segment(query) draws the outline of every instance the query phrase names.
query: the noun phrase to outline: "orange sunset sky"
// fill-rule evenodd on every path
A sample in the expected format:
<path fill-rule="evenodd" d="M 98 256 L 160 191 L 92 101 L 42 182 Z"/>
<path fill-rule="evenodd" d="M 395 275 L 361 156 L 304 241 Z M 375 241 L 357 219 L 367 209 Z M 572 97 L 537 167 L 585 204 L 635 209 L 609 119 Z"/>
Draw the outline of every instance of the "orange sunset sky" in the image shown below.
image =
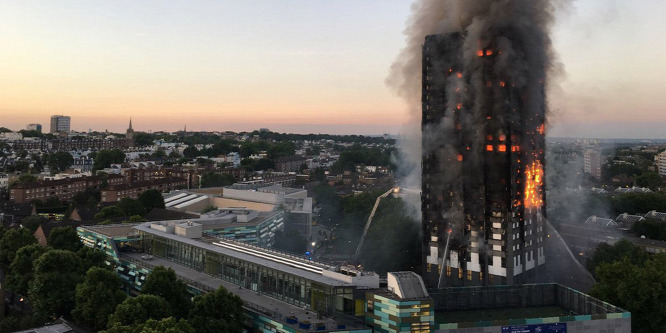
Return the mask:
<path fill-rule="evenodd" d="M 136 131 L 178 130 L 187 125 L 188 130 L 252 130 L 264 127 L 277 131 L 304 133 L 365 134 L 398 133 L 419 115 L 409 115 L 408 106 L 388 89 L 384 82 L 394 59 L 404 44 L 403 28 L 410 13 L 410 1 L 387 0 L 349 1 L 192 1 L 0 1 L 0 36 L 4 48 L 0 55 L 0 125 L 17 131 L 29 123 L 41 123 L 47 131 L 50 114 L 71 115 L 73 130 L 124 131 L 131 116 Z M 579 0 L 561 15 L 552 38 L 568 73 L 555 83 L 558 88 L 549 97 L 553 111 L 550 124 L 551 136 L 666 138 L 666 60 L 662 33 L 665 29 L 666 6 L 655 0 L 638 0 L 634 2 Z"/>

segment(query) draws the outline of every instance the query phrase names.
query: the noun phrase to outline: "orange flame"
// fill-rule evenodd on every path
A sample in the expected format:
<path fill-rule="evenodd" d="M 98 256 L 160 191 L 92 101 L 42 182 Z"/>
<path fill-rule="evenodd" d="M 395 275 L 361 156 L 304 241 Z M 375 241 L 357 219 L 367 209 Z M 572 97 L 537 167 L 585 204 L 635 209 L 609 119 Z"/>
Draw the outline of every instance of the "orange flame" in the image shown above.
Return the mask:
<path fill-rule="evenodd" d="M 479 50 L 478 49 L 477 54 L 479 57 L 483 57 L 484 56 L 484 52 L 483 50 Z"/>
<path fill-rule="evenodd" d="M 525 197 L 524 202 L 526 208 L 540 208 L 543 203 L 543 198 L 542 191 L 544 172 L 543 167 L 539 161 L 535 161 L 528 165 L 525 171 L 526 182 L 525 189 Z"/>
<path fill-rule="evenodd" d="M 541 124 L 538 128 L 538 130 L 539 134 L 543 135 L 544 133 L 545 128 L 544 124 Z"/>

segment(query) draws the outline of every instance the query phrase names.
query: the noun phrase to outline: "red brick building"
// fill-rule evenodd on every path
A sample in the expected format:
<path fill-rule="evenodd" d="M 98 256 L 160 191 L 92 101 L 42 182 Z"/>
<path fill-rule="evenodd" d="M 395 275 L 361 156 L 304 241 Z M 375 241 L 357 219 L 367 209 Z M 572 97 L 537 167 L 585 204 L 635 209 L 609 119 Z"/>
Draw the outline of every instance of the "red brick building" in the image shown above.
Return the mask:
<path fill-rule="evenodd" d="M 42 181 L 20 184 L 13 186 L 10 190 L 10 199 L 17 203 L 25 203 L 34 200 L 45 200 L 51 197 L 56 197 L 62 200 L 69 201 L 77 192 L 81 192 L 88 188 L 98 188 L 103 184 L 105 179 L 109 186 L 116 186 L 125 184 L 125 177 L 118 175 L 109 175 L 107 176 L 96 176 L 88 177 L 68 178 L 57 180 Z"/>
<path fill-rule="evenodd" d="M 172 190 L 185 188 L 189 185 L 187 179 L 177 178 L 163 178 L 161 179 L 156 179 L 145 181 L 135 182 L 130 185 L 124 184 L 123 185 L 111 186 L 107 189 L 101 190 L 101 202 L 115 202 L 119 201 L 123 198 L 129 198 L 136 199 L 144 191 L 152 189 L 158 190 L 161 192 L 168 192 Z"/>

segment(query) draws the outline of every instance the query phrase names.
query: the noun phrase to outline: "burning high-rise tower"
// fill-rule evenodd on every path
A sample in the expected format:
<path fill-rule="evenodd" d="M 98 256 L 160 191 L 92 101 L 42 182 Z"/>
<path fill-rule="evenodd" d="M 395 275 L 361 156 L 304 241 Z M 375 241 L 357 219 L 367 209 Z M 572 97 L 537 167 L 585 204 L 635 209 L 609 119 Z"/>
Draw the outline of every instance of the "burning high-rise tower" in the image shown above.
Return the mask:
<path fill-rule="evenodd" d="M 536 269 L 545 262 L 544 247 L 545 212 L 543 174 L 544 166 L 545 76 L 547 63 L 543 54 L 543 40 L 532 32 L 518 30 L 510 24 L 496 26 L 487 22 L 487 26 L 475 26 L 477 30 L 427 36 L 422 49 L 422 166 L 423 276 L 429 287 L 523 283 L 533 281 Z"/>

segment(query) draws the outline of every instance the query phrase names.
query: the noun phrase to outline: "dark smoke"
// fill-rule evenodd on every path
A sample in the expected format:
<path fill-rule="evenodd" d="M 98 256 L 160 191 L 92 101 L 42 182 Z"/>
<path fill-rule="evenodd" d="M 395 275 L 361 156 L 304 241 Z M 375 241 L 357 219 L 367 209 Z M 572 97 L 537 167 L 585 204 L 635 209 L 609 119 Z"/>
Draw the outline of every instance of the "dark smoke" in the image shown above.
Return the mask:
<path fill-rule="evenodd" d="M 516 85 L 519 90 L 527 91 L 533 98 L 528 98 L 524 109 L 538 108 L 546 101 L 543 95 L 548 89 L 550 76 L 560 72 L 549 34 L 553 24 L 556 11 L 566 6 L 570 0 L 418 0 L 412 4 L 412 13 L 405 28 L 406 45 L 393 64 L 386 84 L 407 102 L 411 118 L 407 134 L 399 140 L 400 154 L 399 173 L 404 187 L 421 188 L 421 172 L 419 164 L 425 149 L 447 149 L 445 134 L 452 124 L 444 123 L 424 129 L 425 135 L 433 144 L 424 143 L 429 147 L 422 148 L 421 129 L 422 46 L 427 35 L 457 33 L 463 33 L 463 72 L 470 73 L 480 68 L 475 54 L 480 48 L 493 47 L 503 50 L 493 69 L 498 76 Z M 470 122 L 478 121 L 483 103 L 473 103 L 475 97 L 484 95 L 474 93 L 484 82 L 477 78 L 468 86 L 460 88 L 469 93 L 462 99 L 476 105 L 476 110 L 470 110 L 466 120 Z M 460 177 L 458 169 L 446 170 L 449 178 Z M 415 200 L 415 211 L 420 211 L 419 202 Z M 543 82 L 543 86 L 534 85 L 533 82 Z M 455 105 L 447 105 L 447 110 L 453 109 Z M 497 119 L 501 122 L 508 119 Z"/>

